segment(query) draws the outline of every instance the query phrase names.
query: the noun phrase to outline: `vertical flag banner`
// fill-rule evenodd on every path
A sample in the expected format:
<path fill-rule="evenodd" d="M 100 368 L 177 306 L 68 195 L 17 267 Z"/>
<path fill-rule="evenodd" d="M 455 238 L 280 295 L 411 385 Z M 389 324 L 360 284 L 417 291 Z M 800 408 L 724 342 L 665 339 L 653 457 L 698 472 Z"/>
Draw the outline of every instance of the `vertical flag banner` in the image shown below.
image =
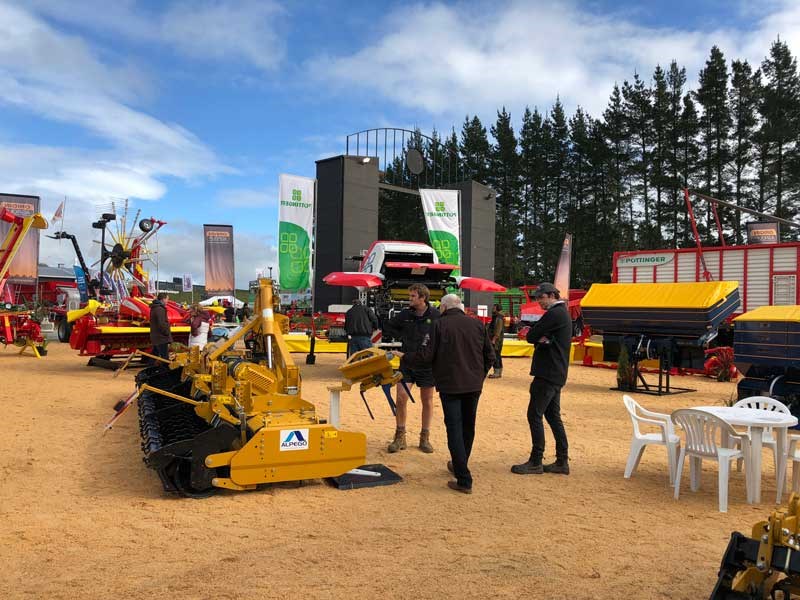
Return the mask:
<path fill-rule="evenodd" d="M 87 302 L 89 298 L 88 297 L 88 289 L 86 275 L 81 267 L 74 265 L 73 268 L 75 275 L 76 281 L 80 296 L 80 302 Z"/>
<path fill-rule="evenodd" d="M 182 281 L 182 292 L 193 292 L 193 283 L 191 274 L 183 274 Z"/>
<path fill-rule="evenodd" d="M 310 287 L 311 275 L 310 276 L 311 241 L 313 233 L 313 220 L 315 200 L 314 179 L 292 175 L 280 174 L 279 179 L 279 282 L 281 291 L 304 291 Z"/>
<path fill-rule="evenodd" d="M 571 262 L 572 234 L 566 234 L 557 265 L 555 275 L 554 285 L 559 290 L 561 299 L 568 301 L 569 297 Z"/>
<path fill-rule="evenodd" d="M 211 295 L 233 295 L 235 288 L 233 233 L 233 227 L 229 225 L 217 225 L 205 224 L 204 229 L 205 257 L 205 290 Z"/>
<path fill-rule="evenodd" d="M 39 229 L 31 228 L 22 242 L 16 254 L 12 260 L 8 272 L 9 282 L 14 283 L 35 284 L 38 274 L 39 242 Z M 8 194 L 0 194 L 0 208 L 6 208 L 17 216 L 25 218 L 39 212 L 40 198 L 35 196 Z M 10 223 L 0 221 L 0 242 L 4 239 L 11 227 Z"/>
<path fill-rule="evenodd" d="M 460 237 L 459 214 L 459 192 L 455 190 L 433 189 L 421 189 L 420 190 L 422 201 L 423 210 L 431 244 L 440 262 L 446 264 L 460 265 Z"/>

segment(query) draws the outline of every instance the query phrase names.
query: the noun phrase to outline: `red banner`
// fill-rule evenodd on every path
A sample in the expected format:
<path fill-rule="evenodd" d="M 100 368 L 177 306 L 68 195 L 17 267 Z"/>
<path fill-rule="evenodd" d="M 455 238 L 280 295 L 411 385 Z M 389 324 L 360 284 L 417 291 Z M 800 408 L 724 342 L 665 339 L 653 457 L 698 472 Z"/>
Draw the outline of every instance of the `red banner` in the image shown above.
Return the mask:
<path fill-rule="evenodd" d="M 35 284 L 38 274 L 39 242 L 39 230 L 31 227 L 11 263 L 8 273 L 10 283 Z M 8 194 L 0 194 L 0 208 L 5 208 L 20 217 L 28 217 L 39 212 L 40 198 L 35 196 Z M 0 243 L 5 238 L 11 227 L 10 223 L 0 222 Z"/>
<path fill-rule="evenodd" d="M 205 290 L 210 295 L 233 295 L 235 288 L 234 258 L 233 241 L 233 227 L 229 225 L 213 225 L 205 224 L 204 229 L 205 263 Z"/>

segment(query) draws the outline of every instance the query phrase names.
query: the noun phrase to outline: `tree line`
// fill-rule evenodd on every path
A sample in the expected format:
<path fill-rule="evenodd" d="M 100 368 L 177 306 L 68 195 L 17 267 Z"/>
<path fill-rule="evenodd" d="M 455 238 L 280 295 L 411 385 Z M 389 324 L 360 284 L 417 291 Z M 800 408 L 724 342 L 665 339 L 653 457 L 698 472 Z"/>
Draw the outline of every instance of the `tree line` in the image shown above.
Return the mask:
<path fill-rule="evenodd" d="M 597 119 L 580 107 L 569 117 L 559 98 L 546 113 L 526 108 L 518 131 L 505 107 L 498 111 L 496 122 L 487 129 L 477 116 L 466 116 L 459 137 L 454 128 L 444 140 L 434 131 L 440 155 L 457 164 L 463 178 L 484 182 L 497 192 L 495 280 L 509 286 L 552 279 L 564 234 L 573 233 L 572 286 L 610 280 L 612 253 L 618 250 L 677 248 L 694 244 L 682 190 L 686 188 L 785 219 L 793 219 L 800 208 L 800 85 L 797 62 L 786 43 L 778 39 L 757 68 L 742 60 L 727 61 L 719 47 L 712 47 L 694 91 L 687 88 L 686 69 L 673 60 L 666 69 L 658 65 L 648 81 L 635 72 L 632 79 L 614 86 L 602 116 Z M 381 195 L 382 239 L 426 239 L 418 203 L 404 201 L 390 191 Z M 747 215 L 719 205 L 717 210 L 727 244 L 744 243 Z M 718 244 L 716 223 L 708 202 L 692 201 L 699 234 L 704 244 Z M 402 175 L 412 186 L 414 177 L 395 164 L 386 165 L 386 171 Z M 797 232 L 783 227 L 782 239 L 796 239 Z M 421 137 L 408 143 L 426 145 Z"/>

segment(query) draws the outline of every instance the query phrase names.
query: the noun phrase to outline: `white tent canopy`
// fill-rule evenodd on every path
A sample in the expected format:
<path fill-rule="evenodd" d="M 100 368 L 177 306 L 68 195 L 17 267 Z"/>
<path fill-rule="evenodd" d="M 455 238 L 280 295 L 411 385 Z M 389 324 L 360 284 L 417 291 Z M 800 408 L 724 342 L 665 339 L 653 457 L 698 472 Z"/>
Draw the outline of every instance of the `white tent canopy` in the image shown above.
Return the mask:
<path fill-rule="evenodd" d="M 244 303 L 240 300 L 231 295 L 226 296 L 214 296 L 200 302 L 198 303 L 202 306 L 210 306 L 216 303 L 222 307 L 224 299 L 232 303 L 234 307 L 238 309 L 242 307 Z"/>

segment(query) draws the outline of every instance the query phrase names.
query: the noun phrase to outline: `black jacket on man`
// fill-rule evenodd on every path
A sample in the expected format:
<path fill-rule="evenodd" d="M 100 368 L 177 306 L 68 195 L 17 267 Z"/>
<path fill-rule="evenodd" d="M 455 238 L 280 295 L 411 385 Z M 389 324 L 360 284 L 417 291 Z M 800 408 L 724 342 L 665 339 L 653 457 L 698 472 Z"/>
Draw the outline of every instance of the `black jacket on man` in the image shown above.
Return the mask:
<path fill-rule="evenodd" d="M 481 391 L 485 377 L 494 363 L 494 351 L 482 322 L 467 316 L 461 309 L 453 308 L 446 311 L 434 324 L 429 338 L 423 341 L 420 351 L 403 356 L 411 366 L 431 364 L 436 387 L 440 393 L 459 394 Z"/>
<path fill-rule="evenodd" d="M 373 310 L 360 303 L 356 303 L 346 312 L 345 319 L 345 330 L 348 335 L 355 336 L 363 336 L 370 337 L 374 331 L 379 328 L 377 318 Z"/>
<path fill-rule="evenodd" d="M 158 345 L 172 342 L 172 338 L 170 326 L 167 316 L 167 311 L 165 306 L 161 300 L 155 298 L 150 305 L 150 339 L 152 344 Z"/>
<path fill-rule="evenodd" d="M 527 335 L 527 341 L 535 346 L 530 374 L 535 377 L 539 377 L 556 385 L 563 386 L 566 382 L 571 347 L 572 329 L 572 323 L 565 302 L 559 301 L 550 307 L 530 329 Z"/>
<path fill-rule="evenodd" d="M 402 341 L 402 352 L 414 352 L 419 350 L 426 336 L 430 336 L 434 324 L 441 316 L 438 310 L 428 304 L 426 311 L 419 317 L 412 308 L 405 308 L 384 324 L 384 331 L 393 338 Z"/>

